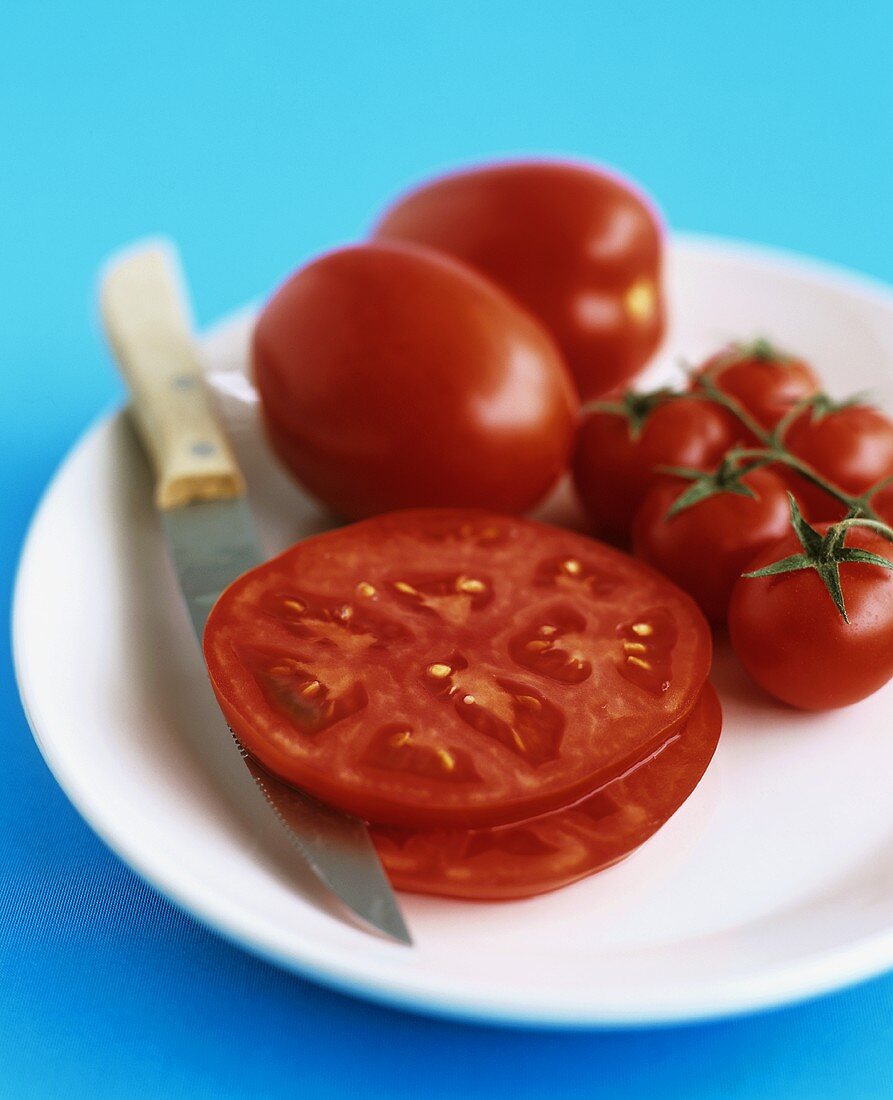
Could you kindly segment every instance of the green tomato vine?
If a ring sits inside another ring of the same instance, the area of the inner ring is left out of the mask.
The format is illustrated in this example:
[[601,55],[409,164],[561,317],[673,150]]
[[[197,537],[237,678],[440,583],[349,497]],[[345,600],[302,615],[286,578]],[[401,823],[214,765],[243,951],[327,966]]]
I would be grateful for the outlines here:
[[848,494],[790,451],[784,442],[787,431],[797,418],[816,409],[819,419],[831,412],[857,403],[862,395],[840,402],[833,402],[824,394],[815,395],[795,404],[771,431],[764,428],[733,398],[719,389],[711,379],[702,376],[698,380],[694,392],[729,411],[758,441],[758,447],[736,447],[727,452],[726,461],[747,462],[749,469],[778,464],[793,470],[845,506],[848,512],[874,520],[880,519],[870,504],[873,496],[893,480],[888,476],[859,496]]
[[[808,569],[816,570],[843,619],[849,623],[838,568],[845,563],[859,563],[893,570],[893,563],[880,555],[844,544],[847,532],[855,526],[868,528],[893,542],[893,528],[881,521],[871,504],[874,495],[893,482],[893,475],[884,478],[859,496],[848,494],[790,451],[785,442],[787,431],[800,416],[809,415],[814,422],[841,409],[866,402],[864,393],[836,402],[822,392],[795,404],[771,431],[767,430],[735,399],[720,389],[708,375],[689,373],[695,382],[689,391],[680,392],[667,387],[645,393],[627,392],[616,401],[591,403],[583,407],[583,414],[599,411],[625,417],[631,439],[637,440],[654,409],[669,401],[697,397],[725,408],[757,442],[754,446],[732,446],[713,471],[682,467],[661,467],[661,471],[691,483],[669,507],[667,519],[719,493],[730,493],[752,498],[756,495],[745,479],[748,473],[762,467],[778,465],[787,467],[843,505],[847,513],[844,519],[829,526],[824,536],[805,520],[792,493],[788,493],[791,510],[791,524],[803,550],[743,577],[762,577]],[[750,357],[778,363],[786,358],[766,341],[755,341],[752,345],[734,345],[735,356],[745,351]]]

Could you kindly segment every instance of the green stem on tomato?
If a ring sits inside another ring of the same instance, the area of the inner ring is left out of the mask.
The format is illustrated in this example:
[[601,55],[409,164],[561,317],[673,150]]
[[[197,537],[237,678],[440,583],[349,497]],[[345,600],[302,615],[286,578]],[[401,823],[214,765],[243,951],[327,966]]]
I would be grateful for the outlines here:
[[764,429],[762,425],[751,416],[738,401],[722,391],[708,377],[702,376],[697,379],[696,391],[701,391],[713,402],[722,406],[732,413],[745,428],[756,438],[767,447],[772,446],[774,442],[771,435]]
[[866,493],[858,497],[848,494],[826,479],[811,466],[797,458],[786,449],[783,442],[784,436],[791,423],[810,404],[810,399],[800,402],[788,411],[771,433],[766,431],[736,400],[720,390],[708,379],[702,377],[698,382],[698,386],[710,400],[726,408],[764,445],[760,448],[736,448],[732,453],[741,458],[763,459],[759,465],[769,465],[777,462],[794,470],[805,479],[851,510],[860,510],[868,519],[875,520],[879,519],[870,503],[871,496],[892,478],[875,486]]
[[[859,496],[850,495],[825,478],[809,464],[796,457],[785,447],[784,438],[793,421],[815,402],[815,397],[809,397],[795,404],[781,419],[772,431],[765,429],[737,400],[718,388],[707,375],[694,375],[694,386],[690,392],[724,408],[758,441],[760,447],[734,447],[726,455],[731,462],[751,459],[750,470],[777,463],[792,469],[809,482],[843,505],[855,515],[860,514],[868,521],[882,522],[870,503],[875,493],[893,483],[893,475],[884,478]],[[648,403],[643,409],[646,416],[655,402],[676,400],[690,395],[662,389],[651,394],[636,395],[631,392],[624,395],[620,402],[590,402],[583,406],[582,412],[600,410],[635,417],[639,411],[635,404],[636,398]]]
[[783,449],[785,436],[792,423],[808,408],[813,404],[813,397],[807,397],[793,405],[784,415],[775,426],[770,437],[771,445],[779,449]]
[[875,494],[893,484],[893,474],[890,474],[871,486],[869,488],[863,495],[866,500],[870,500]]
[[850,516],[838,522],[835,526],[843,532],[855,526],[871,529],[887,540],[893,542],[893,529],[887,524],[880,520],[865,516]]
[[880,521],[869,500],[872,491],[861,496],[851,496],[823,477],[812,467],[783,448],[774,446],[765,448],[744,448],[736,449],[731,453],[741,459],[762,459],[761,465],[768,465],[778,463],[791,469],[845,506],[849,511],[858,510],[869,520]]

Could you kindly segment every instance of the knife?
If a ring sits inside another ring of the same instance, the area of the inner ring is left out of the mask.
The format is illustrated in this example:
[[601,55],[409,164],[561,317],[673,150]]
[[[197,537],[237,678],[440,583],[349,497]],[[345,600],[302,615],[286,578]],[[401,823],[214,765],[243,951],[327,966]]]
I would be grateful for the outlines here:
[[[183,595],[199,641],[209,612],[221,592],[237,577],[264,560],[246,499],[244,479],[212,407],[195,351],[183,279],[174,247],[164,242],[152,242],[120,254],[109,263],[100,282],[100,302],[105,331],[129,391],[137,432],[154,468],[155,502]],[[365,824],[278,781],[254,762],[222,723],[207,730],[210,747],[232,755],[227,784],[256,837],[267,834],[273,813],[290,835],[297,852],[325,886],[362,921],[401,943],[412,944],[410,935]]]

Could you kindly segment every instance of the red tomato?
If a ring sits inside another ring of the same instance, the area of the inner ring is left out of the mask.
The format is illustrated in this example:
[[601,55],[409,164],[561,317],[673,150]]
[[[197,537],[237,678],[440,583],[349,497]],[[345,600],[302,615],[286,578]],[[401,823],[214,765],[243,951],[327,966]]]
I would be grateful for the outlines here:
[[[661,401],[658,395],[628,395],[613,411],[598,408],[585,418],[579,430],[573,460],[573,476],[578,495],[596,533],[602,537],[621,544],[628,542],[634,515],[649,489],[664,478],[656,471],[659,466],[681,466],[712,470],[736,439],[736,428],[729,414],[717,405],[694,398]],[[643,416],[636,413],[636,401],[644,403]]]
[[526,897],[559,888],[620,861],[647,840],[676,812],[698,784],[714,753],[723,720],[716,692],[707,684],[687,720],[650,759],[570,807],[518,824],[479,830],[410,831],[374,825],[371,833],[393,884],[401,890],[483,900]]
[[667,512],[692,484],[670,481],[658,485],[649,493],[636,516],[633,527],[633,552],[657,568],[692,596],[709,619],[716,623],[724,621],[734,583],[760,548],[784,536],[790,529],[789,508],[786,487],[782,479],[767,469],[757,469],[743,476],[741,482],[755,497],[728,491],[716,492],[672,516]]
[[666,322],[661,280],[662,230],[655,210],[641,193],[612,173],[585,164],[533,161],[503,164],[459,172],[423,185],[400,200],[385,213],[374,232],[377,238],[415,242],[452,254],[491,278],[540,319],[558,343],[583,399],[602,395],[638,373],[661,342]]
[[691,709],[709,671],[711,642],[708,626],[690,599],[649,567],[580,535],[531,522],[475,511],[425,510],[387,515],[308,539],[239,579],[222,595],[208,618],[204,646],[212,683],[228,722],[245,747],[273,774],[337,806],[379,823],[471,827],[516,821],[581,797],[655,748]]
[[893,481],[891,483],[881,488],[871,499],[871,505],[881,520],[889,525],[893,524]]
[[[860,496],[871,487],[893,473],[893,422],[877,409],[859,404],[836,406],[832,403],[824,402],[814,410],[807,409],[795,420],[785,434],[785,442],[790,451],[843,491],[853,496]],[[846,512],[847,508],[821,489],[790,471],[789,477],[792,487],[812,518],[819,520],[837,519]]]
[[468,505],[516,513],[530,508],[550,489],[565,465],[572,441],[576,399],[557,350],[537,323],[493,285],[446,257],[410,247],[371,245],[331,252],[296,273],[278,290],[260,315],[253,342],[254,369],[268,435],[277,455],[311,493],[343,516],[356,517],[413,505]]
[[[733,649],[747,672],[767,692],[797,708],[815,710],[847,706],[873,693],[893,676],[893,572],[879,565],[852,562],[839,565],[839,578],[849,622],[844,619],[815,568],[806,568],[773,576],[741,577],[735,585],[729,611],[729,631]],[[855,527],[846,534],[846,547],[864,549],[893,562],[893,545],[871,530]],[[757,570],[803,550],[798,538],[791,532],[786,538],[763,549],[748,566],[748,571]],[[818,532],[826,535],[830,525],[819,525]]]
[[696,388],[701,377],[707,377],[722,391],[740,403],[763,428],[771,429],[797,403],[819,392],[820,383],[812,368],[804,361],[779,350],[763,339],[747,344],[732,344],[709,359],[698,369],[692,380],[692,387]]

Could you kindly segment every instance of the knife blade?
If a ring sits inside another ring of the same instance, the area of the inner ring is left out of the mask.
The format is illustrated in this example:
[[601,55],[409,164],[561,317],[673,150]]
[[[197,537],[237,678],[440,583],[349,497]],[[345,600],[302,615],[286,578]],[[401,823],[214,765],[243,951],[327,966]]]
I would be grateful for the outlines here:
[[[199,641],[211,608],[222,591],[241,574],[264,561],[246,498],[244,479],[211,405],[194,349],[184,286],[174,248],[165,242],[153,242],[121,254],[107,265],[100,285],[100,303],[105,330],[128,389],[137,430],[155,473],[155,502],[180,587]],[[297,853],[334,895],[366,924],[405,945],[412,941],[397,901],[364,823],[280,782],[251,759],[222,721],[219,728],[208,730],[208,737],[220,741],[220,751],[241,754],[244,765],[230,770],[228,790],[259,837],[265,834],[273,813],[292,839]]]

